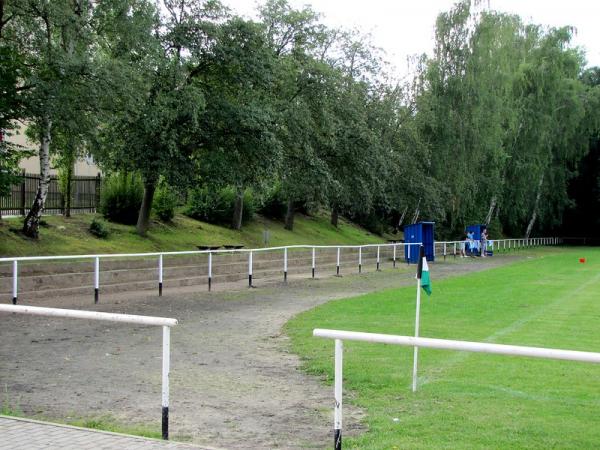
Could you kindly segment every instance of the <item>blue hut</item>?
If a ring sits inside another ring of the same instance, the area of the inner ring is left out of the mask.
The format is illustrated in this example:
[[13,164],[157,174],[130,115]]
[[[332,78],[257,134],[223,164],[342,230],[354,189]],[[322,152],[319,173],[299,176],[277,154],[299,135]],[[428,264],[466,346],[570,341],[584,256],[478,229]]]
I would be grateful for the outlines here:
[[[404,226],[404,243],[422,243],[424,247],[424,251],[427,261],[434,261],[435,256],[434,249],[434,236],[435,222],[421,222],[414,224]],[[405,248],[405,260],[410,263],[418,263],[418,246],[414,245],[407,246]]]

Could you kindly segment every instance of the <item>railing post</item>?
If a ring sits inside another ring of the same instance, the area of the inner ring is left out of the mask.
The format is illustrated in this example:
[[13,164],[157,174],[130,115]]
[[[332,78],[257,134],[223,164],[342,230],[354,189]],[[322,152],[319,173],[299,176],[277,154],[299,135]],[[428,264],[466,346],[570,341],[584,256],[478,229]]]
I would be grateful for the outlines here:
[[358,269],[358,273],[361,274],[362,270],[362,247],[359,247],[359,252]]
[[336,270],[336,275],[339,276],[340,274],[340,247],[337,247],[337,253]]
[[377,252],[376,269],[378,271],[380,271],[380,246],[377,246]]
[[95,257],[94,272],[94,303],[97,304],[99,299],[99,257],[97,256]]
[[446,243],[445,241],[443,244],[443,258],[445,262],[446,259],[446,252],[447,248]]
[[283,267],[284,275],[284,282],[287,282],[288,263],[288,249],[286,246],[284,249],[284,269]]
[[163,326],[163,343],[162,366],[162,439],[168,440],[169,436],[169,383],[170,361],[170,328],[167,326]]
[[208,255],[208,291],[210,292],[212,288],[212,252],[209,252]]
[[253,252],[251,251],[249,252],[248,269],[248,281],[249,287],[250,287],[254,286],[252,285],[253,259]]
[[13,281],[12,304],[15,305],[17,304],[18,290],[18,264],[17,260],[13,260]]
[[457,244],[455,241],[453,244],[453,256],[455,260],[456,258],[457,248]]
[[342,393],[343,371],[343,344],[342,340],[336,339],[335,342],[335,355],[334,378],[334,397],[335,401],[334,418],[334,450],[342,450]]
[[315,247],[313,247],[312,250],[312,277],[314,280],[315,276],[316,260],[316,254]]
[[411,244],[409,243],[404,245],[408,245],[407,254],[407,265],[410,265],[411,253]]
[[159,291],[159,296],[162,296],[163,286],[163,256],[161,253],[159,256],[158,265],[158,269],[159,287],[158,285]]
[[394,242],[393,249],[393,268],[396,268],[397,249],[397,246]]

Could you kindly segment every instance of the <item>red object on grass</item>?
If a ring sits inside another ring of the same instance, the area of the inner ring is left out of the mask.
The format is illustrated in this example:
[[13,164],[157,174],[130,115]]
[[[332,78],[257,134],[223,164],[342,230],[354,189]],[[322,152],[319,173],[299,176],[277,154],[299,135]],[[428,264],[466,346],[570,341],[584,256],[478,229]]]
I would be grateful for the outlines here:
[[581,263],[585,263],[586,261],[586,259],[584,258],[580,258],[579,261]]

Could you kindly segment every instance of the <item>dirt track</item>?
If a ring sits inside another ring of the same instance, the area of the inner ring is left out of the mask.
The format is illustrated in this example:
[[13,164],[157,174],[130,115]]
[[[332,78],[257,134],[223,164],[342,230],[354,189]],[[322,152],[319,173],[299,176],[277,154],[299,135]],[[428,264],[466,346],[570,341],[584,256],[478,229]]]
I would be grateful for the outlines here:
[[[171,378],[171,430],[173,438],[224,448],[323,448],[329,444],[332,413],[331,389],[300,371],[298,357],[287,352],[287,338],[280,333],[284,323],[297,313],[334,299],[413,283],[414,270],[413,266],[383,272],[315,280],[292,280],[289,284],[209,293],[189,290],[169,291],[161,298],[149,292],[102,296],[100,305],[92,309],[89,298],[48,299],[29,304],[179,318],[181,324],[172,330]],[[139,423],[160,428],[161,329],[68,319],[0,315],[0,384],[3,399],[27,415],[55,419],[108,416],[126,424]],[[431,272],[434,279],[506,264],[522,256],[518,254],[476,260],[470,259],[431,265]],[[345,407],[345,431],[361,431],[360,412]]]

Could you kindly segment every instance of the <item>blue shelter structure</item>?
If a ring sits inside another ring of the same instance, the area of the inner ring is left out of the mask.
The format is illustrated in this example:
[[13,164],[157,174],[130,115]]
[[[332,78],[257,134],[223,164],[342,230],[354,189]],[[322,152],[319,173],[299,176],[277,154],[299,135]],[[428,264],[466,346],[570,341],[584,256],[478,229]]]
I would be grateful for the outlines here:
[[[427,261],[434,261],[435,256],[434,247],[434,236],[435,222],[421,222],[414,224],[404,226],[404,243],[422,243],[424,247],[424,251]],[[405,246],[405,260],[409,263],[417,263],[419,253],[418,246],[414,245],[409,246]]]

